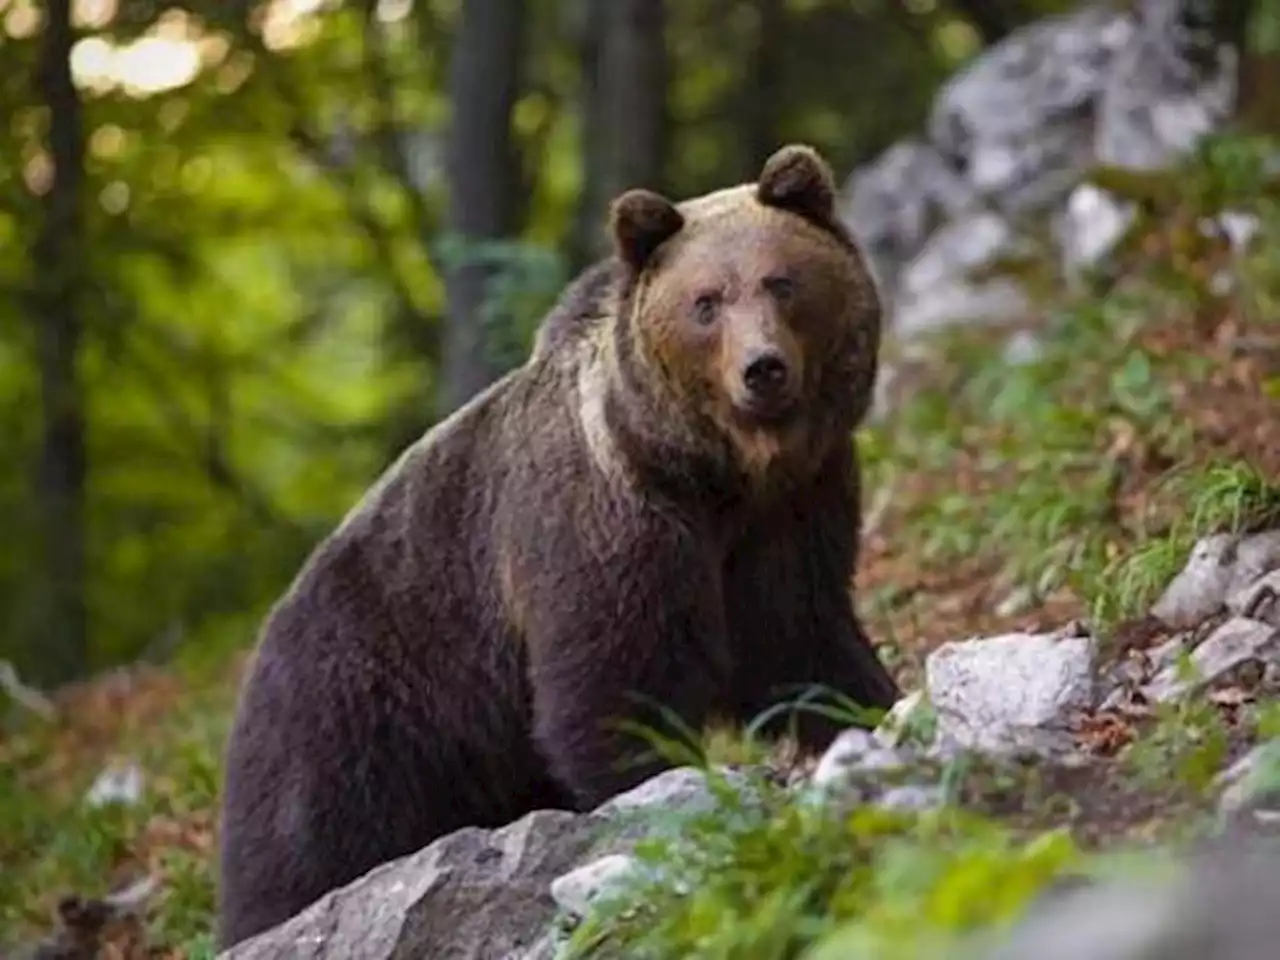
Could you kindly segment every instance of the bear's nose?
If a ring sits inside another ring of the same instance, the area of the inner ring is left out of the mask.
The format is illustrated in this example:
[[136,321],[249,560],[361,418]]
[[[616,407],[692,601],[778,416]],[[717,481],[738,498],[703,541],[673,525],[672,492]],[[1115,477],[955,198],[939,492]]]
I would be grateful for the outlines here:
[[763,351],[750,358],[743,371],[743,382],[752,393],[762,397],[769,397],[776,394],[785,386],[788,375],[788,368],[782,357],[776,351]]

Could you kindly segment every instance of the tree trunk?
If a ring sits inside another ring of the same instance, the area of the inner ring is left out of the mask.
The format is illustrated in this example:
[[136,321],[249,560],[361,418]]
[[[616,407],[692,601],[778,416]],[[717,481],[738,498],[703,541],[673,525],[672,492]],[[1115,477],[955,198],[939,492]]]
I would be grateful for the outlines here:
[[579,150],[581,181],[571,242],[570,265],[575,274],[606,252],[605,219],[604,215],[607,202],[603,187],[603,178],[609,151],[606,126],[608,105],[604,82],[604,45],[610,8],[617,0],[585,0],[584,19],[578,44],[581,67],[578,104],[580,117]]
[[[510,236],[517,229],[519,172],[511,130],[511,113],[518,97],[525,8],[524,0],[464,0],[449,76],[452,116],[448,157],[449,203],[448,232],[469,247],[481,242]],[[480,314],[486,295],[492,268],[471,261],[450,269],[446,278],[447,316],[439,413],[443,416],[489,384],[499,373],[488,354]]]
[[40,96],[49,111],[48,148],[52,174],[42,201],[43,221],[32,250],[33,280],[30,312],[36,325],[42,395],[43,429],[39,482],[45,600],[39,678],[50,684],[71,679],[86,668],[88,649],[86,605],[85,522],[86,455],[84,399],[78,373],[78,359],[82,333],[81,302],[84,262],[82,207],[83,153],[84,145],[80,102],[71,75],[69,60],[74,37],[71,21],[71,0],[49,0],[36,81]]
[[767,157],[780,146],[780,103],[783,68],[782,54],[786,49],[785,35],[786,21],[783,0],[757,0],[757,23],[751,80],[743,87],[748,100],[744,105],[745,133],[744,179],[754,180]]
[[572,264],[577,270],[607,253],[608,240],[605,228],[608,205],[618,194],[634,186],[662,190],[668,131],[667,93],[668,65],[665,42],[665,0],[586,0],[585,19],[579,48],[582,64],[580,95],[582,185],[578,203],[572,248]]
[[667,104],[668,68],[665,41],[665,0],[609,0],[606,10],[601,74],[606,106],[604,112],[605,163],[601,178],[601,189],[606,201],[627,189],[637,186],[662,191],[667,132]]

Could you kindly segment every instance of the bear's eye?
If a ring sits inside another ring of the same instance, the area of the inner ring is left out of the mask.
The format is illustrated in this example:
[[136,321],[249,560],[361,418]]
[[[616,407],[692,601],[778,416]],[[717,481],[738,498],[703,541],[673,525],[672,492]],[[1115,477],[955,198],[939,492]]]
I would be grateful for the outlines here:
[[694,320],[701,325],[709,325],[715,320],[719,299],[717,295],[708,293],[698,296],[694,302]]
[[789,301],[795,294],[795,282],[788,276],[771,276],[764,279],[763,285],[768,292],[779,301],[784,302]]

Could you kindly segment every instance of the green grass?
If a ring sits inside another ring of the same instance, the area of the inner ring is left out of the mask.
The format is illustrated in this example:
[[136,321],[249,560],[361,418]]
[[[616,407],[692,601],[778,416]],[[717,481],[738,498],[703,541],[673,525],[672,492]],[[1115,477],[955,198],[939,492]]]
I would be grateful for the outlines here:
[[[106,759],[82,747],[64,758],[69,768],[49,774],[50,759],[67,747],[57,728],[38,724],[8,738],[0,775],[0,863],[0,940],[31,936],[49,927],[53,905],[61,895],[102,896],[118,868],[161,874],[163,895],[151,930],[156,937],[195,956],[208,935],[213,908],[212,822],[219,787],[222,744],[230,718],[231,691],[224,684],[203,688],[194,683],[177,708],[158,723],[127,731],[111,746],[114,756],[135,758],[145,775],[141,801],[134,805],[113,803],[91,808],[82,799]],[[43,789],[30,789],[32,777],[40,777]]]
[[[1183,562],[1194,540],[1208,533],[1246,531],[1280,520],[1280,485],[1249,463],[1204,449],[1175,401],[1181,387],[1206,380],[1214,364],[1198,350],[1185,348],[1159,353],[1152,346],[1170,326],[1188,327],[1213,298],[1188,303],[1186,285],[1171,278],[1161,260],[1138,277],[1107,292],[1060,296],[1040,337],[1042,352],[1035,361],[1010,367],[989,338],[963,329],[940,336],[937,352],[943,359],[927,372],[927,384],[884,423],[858,437],[867,466],[869,489],[897,490],[913,477],[933,477],[933,482],[892,501],[892,533],[926,564],[939,568],[973,557],[988,558],[1004,582],[1029,589],[1034,600],[1068,587],[1101,631],[1142,612]],[[1280,235],[1280,209],[1265,207],[1264,236],[1241,270],[1245,282],[1233,305],[1275,336],[1280,335],[1274,304],[1280,301],[1280,276],[1272,252]]]
[[1010,921],[1049,881],[1083,867],[1088,860],[1065,832],[1048,830],[1028,840],[988,820],[951,809],[922,816],[866,807],[849,812],[830,806],[799,802],[777,787],[757,782],[745,795],[721,784],[716,809],[685,818],[677,834],[658,835],[637,847],[638,875],[599,905],[569,939],[567,957],[582,958],[624,955],[639,960],[673,957],[768,960],[847,956],[919,957],[970,932]]

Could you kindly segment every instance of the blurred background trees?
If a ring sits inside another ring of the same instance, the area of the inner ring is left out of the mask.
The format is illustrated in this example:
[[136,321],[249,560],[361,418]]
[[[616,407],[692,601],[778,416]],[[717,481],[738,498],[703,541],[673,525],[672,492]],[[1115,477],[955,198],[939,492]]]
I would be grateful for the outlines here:
[[[789,139],[813,142],[845,173],[922,124],[936,86],[970,56],[1027,21],[1072,6],[1070,0],[202,0],[0,0],[0,467],[0,655],[37,681],[53,684],[125,659],[215,655],[250,643],[258,620],[308,551],[405,444],[523,357],[533,326],[569,275],[603,252],[606,201],[633,184],[688,195],[752,177],[767,154]],[[1201,5],[1214,30],[1249,34],[1256,55],[1246,75],[1276,116],[1274,58],[1280,12],[1273,0]]]

